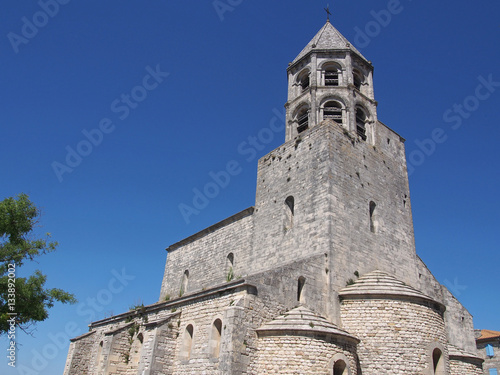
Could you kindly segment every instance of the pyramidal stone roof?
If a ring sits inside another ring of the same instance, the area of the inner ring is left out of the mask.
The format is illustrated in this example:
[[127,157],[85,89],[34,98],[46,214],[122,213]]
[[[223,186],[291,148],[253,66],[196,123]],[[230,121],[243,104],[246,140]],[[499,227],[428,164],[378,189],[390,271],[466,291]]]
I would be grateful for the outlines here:
[[422,293],[416,289],[408,285],[385,272],[377,270],[366,274],[361,277],[354,283],[345,287],[339,291],[339,296],[344,297],[359,297],[373,295],[382,295],[405,296],[435,302],[432,298]]
[[344,50],[349,49],[354,52],[358,55],[363,59],[368,62],[368,60],[345,38],[328,20],[323,27],[307,45],[299,54],[293,61],[292,64],[296,63],[310,52],[314,50]]
[[330,322],[323,317],[315,313],[309,309],[303,306],[298,306],[279,317],[263,325],[256,331],[260,333],[267,332],[288,332],[292,331],[297,332],[305,332],[326,334],[330,334],[339,336],[343,336],[349,339],[359,342],[357,338],[351,335],[346,331],[340,329],[334,324]]

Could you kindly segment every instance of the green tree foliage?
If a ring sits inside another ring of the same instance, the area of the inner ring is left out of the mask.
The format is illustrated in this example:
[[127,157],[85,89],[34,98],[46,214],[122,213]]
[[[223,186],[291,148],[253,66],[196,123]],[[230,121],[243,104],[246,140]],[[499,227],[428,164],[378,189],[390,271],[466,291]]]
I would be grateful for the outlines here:
[[[32,261],[41,255],[54,251],[59,243],[49,241],[50,233],[46,233],[46,238],[39,239],[34,237],[34,228],[37,224],[40,216],[40,210],[31,202],[26,194],[19,194],[17,198],[9,197],[0,202],[0,335],[5,334],[9,328],[7,320],[15,316],[8,313],[16,313],[15,317],[17,327],[28,333],[32,333],[32,328],[37,322],[44,321],[48,316],[48,309],[52,307],[55,302],[70,303],[75,303],[76,299],[73,295],[60,289],[45,289],[46,276],[37,270],[29,278],[15,277],[15,303],[12,307],[12,278],[9,279],[9,265],[15,265],[16,272],[27,261]],[[11,287],[9,294],[9,283]]]

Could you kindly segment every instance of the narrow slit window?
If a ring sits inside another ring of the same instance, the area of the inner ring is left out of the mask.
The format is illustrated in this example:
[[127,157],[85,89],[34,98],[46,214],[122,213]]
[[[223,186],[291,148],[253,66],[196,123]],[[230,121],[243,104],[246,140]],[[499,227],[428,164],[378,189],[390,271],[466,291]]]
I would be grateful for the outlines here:
[[215,358],[219,357],[220,348],[220,344],[222,332],[222,322],[220,319],[216,319],[213,323],[212,326],[211,335],[209,345],[210,355]]
[[377,206],[375,202],[371,201],[369,205],[370,225],[370,230],[372,233],[376,233],[378,230],[378,223],[377,219],[376,206]]
[[189,324],[186,328],[184,333],[183,342],[181,353],[181,355],[182,359],[186,360],[190,359],[191,355],[192,345],[193,341],[194,329],[193,325]]
[[229,282],[233,280],[234,278],[234,255],[233,253],[229,253],[227,256],[226,261],[226,281]]
[[292,228],[294,223],[294,196],[290,196],[285,199],[285,204],[284,211],[285,209],[284,220],[284,228],[285,232]]
[[301,276],[298,280],[297,297],[297,301],[302,302],[303,298],[303,292],[306,279],[305,278]]
[[181,284],[179,293],[179,297],[180,297],[187,291],[189,275],[189,271],[187,270],[185,270],[184,275],[183,273]]

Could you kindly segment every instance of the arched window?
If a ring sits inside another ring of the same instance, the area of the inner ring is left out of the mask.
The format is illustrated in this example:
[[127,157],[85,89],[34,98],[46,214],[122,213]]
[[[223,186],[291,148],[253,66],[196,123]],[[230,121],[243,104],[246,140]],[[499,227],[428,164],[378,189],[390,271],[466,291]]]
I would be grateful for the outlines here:
[[308,129],[309,117],[309,111],[307,107],[302,107],[299,111],[297,115],[297,129],[298,133],[300,133]]
[[376,233],[378,230],[378,224],[376,210],[376,203],[372,201],[371,201],[369,205],[370,223],[370,230],[372,233]]
[[285,213],[284,214],[284,226],[285,232],[293,227],[294,215],[294,197],[292,196],[288,196],[285,200],[285,204],[284,209]]
[[301,88],[301,91],[303,91],[309,88],[310,82],[309,71],[306,69],[299,74],[298,78],[298,82]]
[[212,325],[209,346],[210,355],[215,358],[219,357],[220,348],[220,344],[222,331],[222,322],[220,319],[216,319]]
[[366,114],[360,107],[356,108],[356,128],[358,136],[359,136],[364,140],[368,139],[367,138],[366,131],[366,126],[367,118]]
[[234,255],[233,253],[229,253],[227,256],[226,261],[226,281],[229,282],[233,280],[234,276],[234,268],[233,270],[234,264]]
[[190,358],[191,354],[193,339],[194,329],[193,325],[189,324],[186,328],[184,333],[182,347],[180,353],[181,358],[185,360],[187,360]]
[[339,70],[334,66],[328,66],[325,70],[325,86],[339,86]]
[[435,348],[433,351],[432,355],[433,369],[433,374],[436,375],[445,375],[445,366],[443,357],[442,352],[439,348]]
[[334,362],[333,375],[348,375],[348,372],[346,363],[342,360],[338,360]]
[[355,87],[359,90],[361,90],[361,86],[363,82],[362,74],[357,70],[353,70],[353,83]]
[[323,119],[331,119],[338,123],[338,124],[342,124],[342,108],[341,104],[335,101],[330,101],[326,103],[325,102],[323,113]]
[[297,297],[297,301],[302,302],[303,300],[303,291],[306,279],[305,278],[301,276],[298,280]]
[[182,278],[179,294],[179,298],[180,297],[187,291],[189,275],[189,271],[187,270],[186,270],[185,271]]

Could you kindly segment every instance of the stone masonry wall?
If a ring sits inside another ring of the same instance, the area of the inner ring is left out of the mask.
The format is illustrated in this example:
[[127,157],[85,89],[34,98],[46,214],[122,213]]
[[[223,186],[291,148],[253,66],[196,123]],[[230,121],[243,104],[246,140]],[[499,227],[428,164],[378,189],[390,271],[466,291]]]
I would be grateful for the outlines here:
[[290,374],[313,375],[331,375],[333,367],[332,359],[335,355],[342,354],[347,358],[347,364],[351,370],[350,375],[358,375],[355,350],[354,344],[340,343],[331,337],[307,336],[296,333],[279,336],[266,336],[259,338],[256,370],[255,374]]
[[447,334],[449,343],[469,353],[476,353],[474,337],[473,322],[472,316],[467,310],[447,289],[439,283],[421,259],[417,257],[417,268],[419,280],[418,289],[425,294],[442,303],[446,306],[445,319]]
[[483,375],[482,365],[476,361],[471,361],[454,359],[450,358],[450,375]]
[[443,349],[443,355],[446,361],[446,373],[449,374],[449,369],[446,334],[443,318],[439,312],[430,307],[423,304],[393,299],[354,299],[341,301],[341,305],[343,328],[362,341],[358,346],[358,354],[363,371],[363,375],[414,375],[429,374],[429,369],[432,364],[432,346],[437,345]]
[[[242,363],[242,353],[244,353],[243,340],[234,340],[234,335],[245,330],[243,324],[236,324],[235,319],[239,314],[246,292],[225,292],[221,294],[199,299],[182,305],[179,309],[181,313],[179,320],[179,335],[176,339],[176,347],[173,365],[173,373],[180,374],[236,374],[233,370],[234,367],[240,367]],[[209,343],[211,338],[212,326],[216,319],[220,319],[222,323],[222,328],[218,358],[211,353]],[[192,325],[194,329],[192,343],[189,358],[183,357],[181,352],[186,335],[185,334],[187,325]]]
[[[356,273],[363,275],[376,269],[387,272],[408,284],[417,287],[416,258],[409,191],[406,169],[403,140],[395,133],[380,123],[375,128],[374,144],[360,141],[336,124],[325,127],[320,136],[329,140],[331,156],[331,169],[328,176],[331,187],[331,257],[331,285],[337,290],[344,287],[349,279]],[[370,221],[370,202],[375,202],[376,207]]]
[[70,343],[66,360],[64,371],[63,375],[69,375],[70,373],[71,365],[73,357],[75,353],[75,350],[76,342],[70,342]]
[[[278,267],[315,254],[328,253],[330,246],[330,236],[328,224],[330,209],[330,189],[328,183],[330,164],[329,144],[318,131],[316,127],[287,142],[259,160],[258,169],[255,214],[254,212],[255,234],[253,241],[253,252],[249,254],[247,263],[255,273]],[[290,195],[294,198],[294,206],[293,223],[290,224],[286,214],[287,208],[285,201]]]
[[[296,307],[300,304],[304,304],[314,311],[322,311],[326,310],[328,306],[334,303],[329,298],[331,291],[327,287],[327,280],[328,280],[326,267],[327,257],[322,254],[295,261],[280,267],[255,274],[245,279],[250,283],[257,286],[259,299],[265,306],[276,306],[280,311],[286,309],[290,310]],[[303,277],[305,281],[299,301],[298,299],[298,281],[299,277]],[[271,314],[272,317],[277,314]]]
[[91,350],[95,335],[87,335],[81,339],[70,344],[73,348],[72,355],[70,358],[70,363],[66,366],[70,374],[86,374],[89,368],[89,364],[91,363]]
[[189,270],[188,284],[184,294],[208,288],[225,282],[228,276],[227,257],[229,253],[233,253],[234,259],[233,273],[234,277],[247,275],[250,270],[244,259],[251,252],[253,219],[251,215],[222,227],[180,247],[168,253],[160,296],[160,301],[164,301],[167,294],[171,299],[179,296],[184,271]]
[[110,374],[119,375],[127,375],[134,370],[131,365],[130,360],[131,351],[132,343],[129,342],[129,338],[133,338],[132,334],[129,337],[128,329],[134,329],[132,324],[131,327],[123,329],[113,335],[113,341],[111,347],[110,353],[108,358],[108,362],[107,369]]
[[[170,314],[171,310],[160,310],[145,314],[134,314],[130,317],[119,319],[111,319],[106,323],[95,322],[91,328],[93,333],[70,344],[74,347],[74,355],[68,358],[67,371],[64,375],[101,375],[107,371],[113,374],[135,375],[140,367],[148,369],[152,357],[155,334],[155,329],[146,328],[146,322],[162,321]],[[139,335],[142,335],[142,344],[139,339]],[[177,327],[172,327],[172,332]]]
[[474,336],[473,317],[462,304],[450,293],[446,287],[442,286],[444,301],[443,303],[446,305],[445,319],[447,332],[449,343],[460,348],[469,353],[473,354],[477,352]]
[[150,367],[145,364],[143,365],[145,369],[151,371],[145,373],[145,375],[154,374],[161,374],[168,375],[173,374],[173,368],[175,357],[175,353],[176,339],[179,335],[179,320],[175,319],[170,323],[166,323],[160,327],[156,328],[154,335],[154,341],[151,345],[151,352],[148,351],[145,357],[150,363]]
[[[254,219],[253,251],[247,254],[244,263],[252,272],[259,272],[286,264],[310,255],[327,253],[329,257],[330,285],[334,290],[341,289],[357,270],[360,275],[378,269],[389,272],[411,285],[418,284],[409,191],[402,138],[379,122],[376,128],[373,145],[362,141],[332,121],[327,121],[304,132],[259,160],[256,201]],[[287,228],[285,200],[289,195],[294,197],[293,225]],[[374,220],[377,228],[376,233],[371,232],[369,207],[372,200],[377,204]]]

